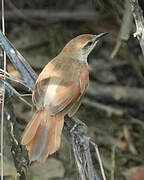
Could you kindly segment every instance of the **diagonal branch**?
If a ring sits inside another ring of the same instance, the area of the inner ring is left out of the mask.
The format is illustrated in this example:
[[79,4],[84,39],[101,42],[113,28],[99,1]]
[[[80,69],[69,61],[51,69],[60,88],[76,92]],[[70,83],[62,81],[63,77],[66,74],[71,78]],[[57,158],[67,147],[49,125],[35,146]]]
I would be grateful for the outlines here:
[[37,79],[37,75],[28,63],[24,58],[11,43],[6,37],[6,36],[3,35],[1,31],[0,32],[0,44],[5,51],[6,51],[7,55],[8,56],[10,60],[18,71],[20,72],[23,78],[26,82],[30,88],[30,90],[33,90],[36,79]]

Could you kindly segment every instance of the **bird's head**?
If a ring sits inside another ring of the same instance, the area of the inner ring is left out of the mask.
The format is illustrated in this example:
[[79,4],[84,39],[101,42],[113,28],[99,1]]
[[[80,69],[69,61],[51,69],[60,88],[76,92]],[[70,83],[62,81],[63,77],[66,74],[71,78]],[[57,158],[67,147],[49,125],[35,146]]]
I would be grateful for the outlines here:
[[97,35],[86,34],[80,35],[71,40],[69,43],[68,42],[64,48],[63,47],[62,53],[66,53],[66,55],[73,57],[71,58],[76,58],[78,60],[85,62],[87,65],[87,58],[90,53],[94,48],[99,40],[104,36],[109,33],[105,32],[103,33],[101,33]]

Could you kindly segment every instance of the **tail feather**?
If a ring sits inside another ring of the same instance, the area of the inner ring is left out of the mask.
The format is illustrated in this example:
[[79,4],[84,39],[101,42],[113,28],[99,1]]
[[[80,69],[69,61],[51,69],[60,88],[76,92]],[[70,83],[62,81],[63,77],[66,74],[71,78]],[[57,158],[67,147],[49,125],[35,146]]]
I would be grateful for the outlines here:
[[51,154],[58,150],[61,140],[61,134],[63,126],[64,121],[64,117],[60,117],[52,116],[49,115],[48,111],[44,110],[35,113],[32,120],[26,129],[22,139],[22,144],[26,145],[26,147],[29,152],[29,157],[30,161],[34,161],[36,160],[41,161],[45,161],[49,154]]
[[38,128],[41,122],[39,119],[39,114],[37,111],[33,116],[32,120],[30,121],[25,130],[22,138],[21,144],[23,144],[24,145],[30,143],[28,142],[32,142],[31,141],[35,135]]
[[[63,126],[64,121],[64,117],[57,117],[53,120],[55,121],[53,128],[50,129],[48,138],[47,139],[47,153],[50,154],[54,153],[54,150],[59,148],[61,140],[61,134]],[[53,148],[54,147],[56,148]]]

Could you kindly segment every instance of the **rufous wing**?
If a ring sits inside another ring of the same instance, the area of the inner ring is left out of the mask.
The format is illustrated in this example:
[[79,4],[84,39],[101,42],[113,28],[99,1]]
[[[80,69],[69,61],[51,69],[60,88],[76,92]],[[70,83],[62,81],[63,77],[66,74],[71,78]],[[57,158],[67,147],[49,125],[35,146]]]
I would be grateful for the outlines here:
[[[84,93],[88,84],[89,78],[88,80],[89,74],[87,69],[84,65],[79,69],[72,68],[75,66],[72,66],[69,70],[69,77],[66,77],[64,73],[60,73],[65,70],[59,69],[53,73],[51,70],[51,75],[47,74],[45,75],[43,74],[44,79],[41,78],[39,81],[37,81],[33,95],[33,99],[34,103],[37,108],[37,109],[44,108],[48,109],[49,112],[52,116],[61,112],[65,112],[66,115],[71,108],[71,115],[75,113],[79,106],[81,101],[81,97]],[[69,69],[67,68],[63,67],[65,68],[64,69]],[[48,71],[44,71],[45,73]],[[39,76],[42,77],[42,76],[43,75]]]
[[79,83],[80,85],[80,96],[75,100],[70,108],[68,113],[69,117],[71,117],[76,113],[79,108],[79,107],[81,104],[82,97],[84,96],[85,92],[89,82],[89,77],[88,72],[86,69],[85,71],[83,70],[80,75]]

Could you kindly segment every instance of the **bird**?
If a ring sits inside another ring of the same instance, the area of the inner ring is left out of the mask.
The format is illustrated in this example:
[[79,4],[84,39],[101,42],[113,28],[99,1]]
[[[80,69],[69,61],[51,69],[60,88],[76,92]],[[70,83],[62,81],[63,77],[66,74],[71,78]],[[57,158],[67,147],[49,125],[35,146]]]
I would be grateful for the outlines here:
[[41,162],[45,162],[49,155],[53,154],[59,149],[61,141],[61,135],[64,123],[64,118],[67,114],[70,117],[74,116],[78,109],[81,103],[82,98],[85,93],[87,87],[89,83],[89,79],[88,56],[94,48],[99,40],[108,33],[104,32],[97,35],[89,34],[83,34],[76,37],[67,43],[60,53],[45,66],[42,71],[39,75],[36,81],[34,89],[32,93],[32,98],[34,113],[32,119],[28,124],[23,134],[21,142],[22,145],[25,145],[28,152],[29,160],[30,162],[37,161]]

